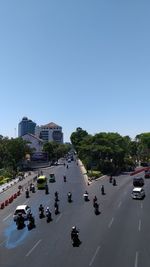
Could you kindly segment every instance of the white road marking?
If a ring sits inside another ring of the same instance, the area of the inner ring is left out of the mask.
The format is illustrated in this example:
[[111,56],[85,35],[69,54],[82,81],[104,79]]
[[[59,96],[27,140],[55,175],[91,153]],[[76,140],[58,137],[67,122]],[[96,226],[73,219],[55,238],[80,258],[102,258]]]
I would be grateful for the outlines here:
[[26,255],[27,258],[32,252],[39,244],[42,240],[39,240],[32,248]]
[[11,213],[3,219],[3,222],[9,218],[11,215],[12,217],[12,213]]
[[118,207],[119,209],[122,203],[121,200],[118,205]]
[[113,217],[108,225],[109,229],[110,228],[114,220],[114,219]]
[[138,255],[139,255],[137,251],[136,250],[135,261],[134,267],[138,267]]
[[100,248],[102,247],[98,246],[89,264],[90,267],[93,263],[98,253]]
[[139,224],[138,229],[140,232],[141,228],[141,220],[139,220]]
[[57,223],[59,221],[62,216],[62,214],[61,214],[57,217],[56,222]]

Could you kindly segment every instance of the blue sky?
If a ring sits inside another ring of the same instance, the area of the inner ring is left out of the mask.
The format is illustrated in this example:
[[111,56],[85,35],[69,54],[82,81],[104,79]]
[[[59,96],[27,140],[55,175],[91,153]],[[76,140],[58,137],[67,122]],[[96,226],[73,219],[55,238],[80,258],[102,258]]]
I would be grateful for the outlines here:
[[0,104],[0,113],[1,121],[0,132],[3,136],[16,137],[18,125],[23,116],[27,116],[39,125],[54,122],[62,126],[64,134],[64,140],[69,141],[70,134],[80,126],[89,133],[93,134],[104,131],[109,132],[117,132],[123,135],[128,135],[133,138],[140,133],[150,131],[149,121],[150,113],[150,20],[149,12],[150,8],[150,0],[136,0],[65,0],[0,0],[0,7]]

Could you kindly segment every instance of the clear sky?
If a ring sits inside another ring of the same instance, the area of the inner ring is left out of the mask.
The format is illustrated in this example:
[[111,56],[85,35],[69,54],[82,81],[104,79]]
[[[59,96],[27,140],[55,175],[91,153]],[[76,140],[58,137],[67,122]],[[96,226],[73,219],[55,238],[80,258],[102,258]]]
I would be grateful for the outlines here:
[[3,136],[16,137],[18,130],[18,124],[24,115],[39,125],[54,122],[63,127],[64,141],[69,141],[70,134],[79,126],[90,134],[94,134],[102,131],[111,132],[117,132],[123,135],[128,135],[133,138],[140,133],[150,131],[149,119],[150,115],[150,0],[42,0],[0,0],[0,7],[0,132]]

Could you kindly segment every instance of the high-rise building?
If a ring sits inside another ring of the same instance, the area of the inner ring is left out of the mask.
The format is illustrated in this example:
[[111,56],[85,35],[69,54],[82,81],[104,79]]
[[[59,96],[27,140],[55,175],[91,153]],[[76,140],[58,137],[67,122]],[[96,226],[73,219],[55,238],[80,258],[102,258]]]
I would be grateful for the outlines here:
[[45,125],[40,126],[36,126],[35,133],[36,136],[40,138],[44,141],[46,142],[53,141],[57,142],[58,143],[63,143],[63,138],[62,127],[52,122],[50,123],[49,123]]
[[31,134],[35,134],[35,131],[36,123],[26,117],[23,117],[21,121],[19,122],[18,127],[18,136],[20,137],[24,135],[29,133]]

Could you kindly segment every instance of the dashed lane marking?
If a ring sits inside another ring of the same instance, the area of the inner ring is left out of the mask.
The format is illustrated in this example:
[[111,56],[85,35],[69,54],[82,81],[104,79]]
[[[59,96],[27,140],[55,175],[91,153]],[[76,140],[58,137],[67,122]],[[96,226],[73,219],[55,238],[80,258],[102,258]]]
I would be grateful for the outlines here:
[[113,217],[108,225],[109,229],[111,227],[114,220],[114,219]]
[[12,213],[11,213],[3,219],[3,222],[7,220],[11,215],[12,217]]
[[93,263],[101,247],[99,246],[98,246],[89,264],[89,266],[92,266]]
[[32,252],[39,244],[42,240],[41,240],[37,241],[37,242],[26,255],[27,258]]

